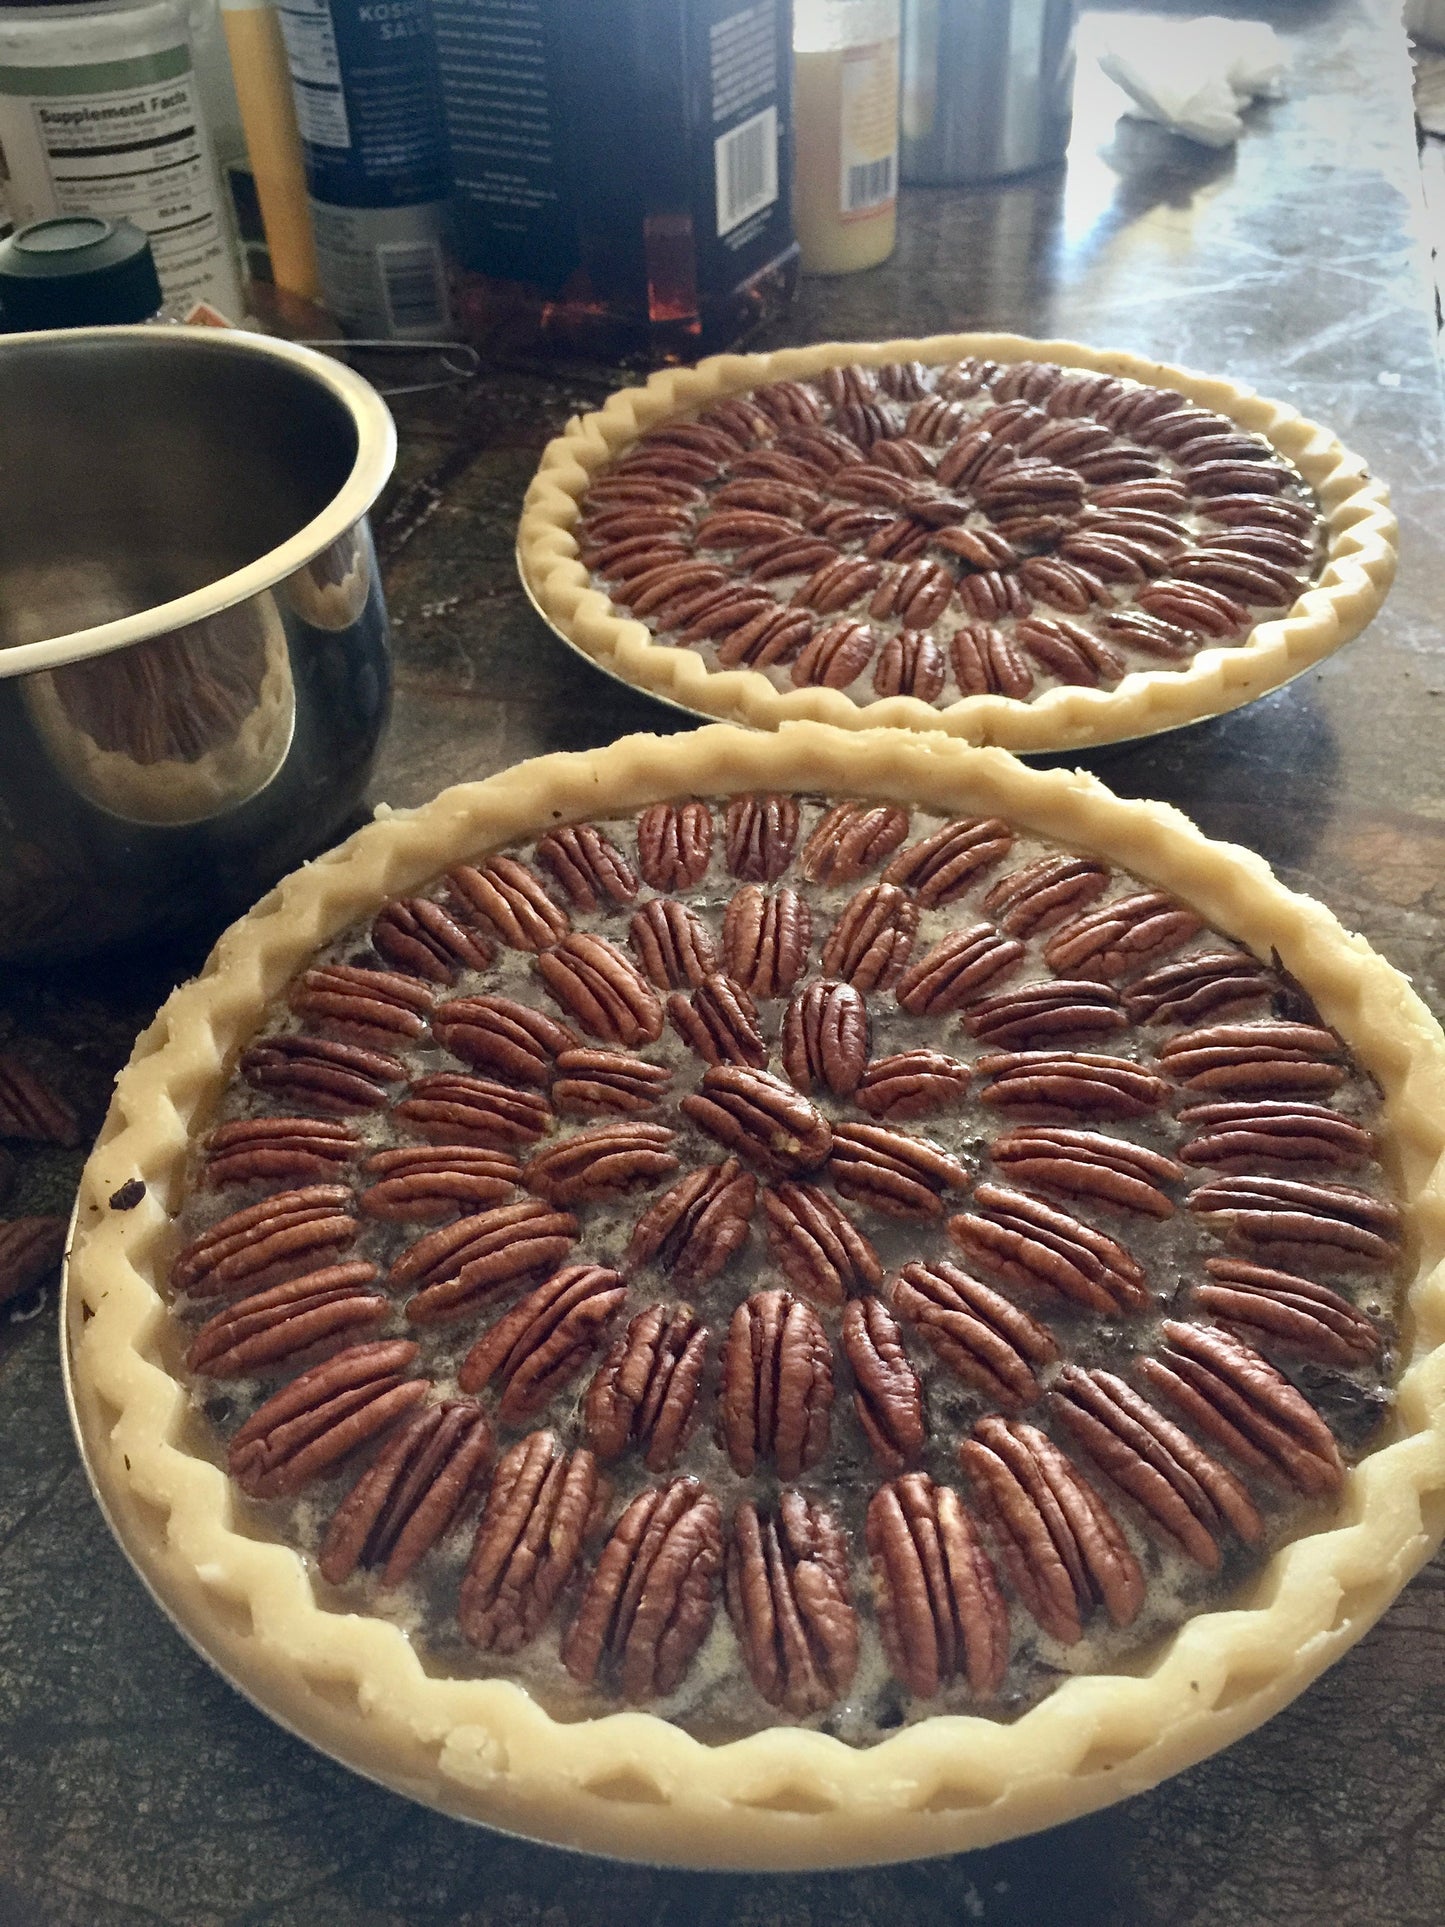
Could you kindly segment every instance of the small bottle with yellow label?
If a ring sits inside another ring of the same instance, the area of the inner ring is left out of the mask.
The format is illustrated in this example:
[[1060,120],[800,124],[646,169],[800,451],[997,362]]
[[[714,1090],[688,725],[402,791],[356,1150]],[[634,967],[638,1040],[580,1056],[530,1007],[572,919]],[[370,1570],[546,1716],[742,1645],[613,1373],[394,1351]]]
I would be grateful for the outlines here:
[[900,0],[794,0],[794,117],[796,148],[794,224],[804,272],[840,274],[871,267],[888,258],[895,246],[898,169]]

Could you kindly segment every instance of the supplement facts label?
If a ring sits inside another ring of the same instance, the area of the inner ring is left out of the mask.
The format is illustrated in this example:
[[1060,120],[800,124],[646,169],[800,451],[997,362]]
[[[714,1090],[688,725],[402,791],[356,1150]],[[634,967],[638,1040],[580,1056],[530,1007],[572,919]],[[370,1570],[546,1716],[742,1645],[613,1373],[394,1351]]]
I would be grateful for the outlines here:
[[291,73],[299,130],[304,141],[317,146],[348,149],[352,141],[346,109],[337,44],[327,0],[289,0],[277,9]]

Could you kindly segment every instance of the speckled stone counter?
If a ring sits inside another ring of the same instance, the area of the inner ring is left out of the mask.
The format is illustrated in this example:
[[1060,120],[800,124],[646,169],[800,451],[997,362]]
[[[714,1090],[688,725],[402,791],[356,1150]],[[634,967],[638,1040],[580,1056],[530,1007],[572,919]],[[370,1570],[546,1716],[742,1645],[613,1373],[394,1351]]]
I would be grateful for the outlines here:
[[[662,1927],[662,1923],[986,1923],[988,1927],[1426,1926],[1445,1918],[1445,1560],[1423,1572],[1374,1632],[1292,1707],[1240,1745],[1143,1797],[1043,1837],[952,1860],[829,1876],[744,1878],[652,1873],[513,1843],[436,1817],[350,1776],[255,1714],[169,1629],[108,1539],[76,1460],[61,1395],[51,1290],[0,1327],[0,1926],[335,1927]],[[1385,611],[1363,640],[1291,686],[1222,721],[1089,759],[1118,790],[1178,802],[1212,834],[1247,842],[1371,938],[1445,1012],[1445,658],[1437,626],[1445,577],[1444,438],[1404,41],[1391,0],[1277,0],[1267,11],[1295,54],[1288,101],[1254,110],[1237,151],[1214,154],[1117,115],[1119,97],[1099,81],[1090,51],[1117,14],[1085,14],[1076,138],[1067,170],[987,189],[909,191],[893,262],[844,282],[808,282],[788,319],[763,344],[987,327],[1072,336],[1227,373],[1323,417],[1391,480],[1403,527],[1402,573]],[[373,794],[398,806],[541,749],[579,747],[677,720],[578,663],[530,614],[512,569],[515,513],[541,444],[573,411],[601,400],[614,378],[593,369],[490,368],[469,388],[404,404],[402,468],[380,523],[397,636],[397,710]],[[0,982],[0,1043],[16,1037],[95,1123],[130,1037],[205,948]],[[60,1206],[74,1163],[58,1153],[28,1160],[15,1210]]]

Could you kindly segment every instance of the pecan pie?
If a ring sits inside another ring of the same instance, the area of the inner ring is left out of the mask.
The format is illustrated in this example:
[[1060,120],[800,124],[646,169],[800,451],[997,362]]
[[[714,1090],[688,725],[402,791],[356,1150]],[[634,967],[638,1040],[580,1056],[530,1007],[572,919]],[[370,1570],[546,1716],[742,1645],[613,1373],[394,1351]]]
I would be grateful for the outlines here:
[[[1445,1238],[1437,1174],[1445,1123],[1427,1107],[1445,1045],[1404,984],[1321,912],[1164,812],[998,755],[802,727],[769,738],[722,730],[533,765],[364,833],[240,925],[143,1043],[92,1163],[71,1277],[91,1317],[78,1341],[82,1421],[103,1491],[134,1551],[161,1505],[169,1536],[138,1556],[176,1608],[269,1704],[322,1700],[342,1755],[430,1798],[551,1836],[655,1851],[664,1811],[682,1818],[673,1858],[884,1857],[1040,1825],[1028,1789],[1034,1760],[1066,1782],[1046,1819],[1098,1803],[1087,1755],[1140,1763],[1123,1792],[1243,1730],[1364,1627],[1432,1542],[1407,1494],[1444,1482],[1420,1323]],[[244,1603],[248,1633],[231,1641],[205,1599]],[[147,1197],[122,1216],[103,1203],[136,1177]]]
[[1021,749],[1054,749],[1142,734],[1232,707],[1272,687],[1355,635],[1375,612],[1393,574],[1395,530],[1382,490],[1325,431],[1231,384],[1121,355],[1011,337],[944,338],[720,358],[618,394],[547,449],[522,519],[518,556],[533,599],[561,634],[616,674],[693,709],[766,727],[806,715],[848,726],[900,723]]

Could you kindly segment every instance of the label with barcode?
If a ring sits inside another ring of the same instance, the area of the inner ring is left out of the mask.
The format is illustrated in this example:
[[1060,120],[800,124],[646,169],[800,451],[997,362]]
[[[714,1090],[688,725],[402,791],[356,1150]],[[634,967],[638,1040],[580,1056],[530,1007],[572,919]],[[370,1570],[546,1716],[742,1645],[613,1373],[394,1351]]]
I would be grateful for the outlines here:
[[844,184],[843,206],[845,213],[884,206],[894,198],[894,156],[890,154],[878,160],[854,164],[848,167]]
[[715,140],[717,233],[720,239],[754,215],[769,207],[778,197],[778,120],[776,106],[771,106]]
[[899,86],[898,43],[896,39],[849,49],[842,57],[840,131],[840,211],[844,219],[860,219],[893,205],[897,190],[897,143]]
[[440,327],[448,315],[441,255],[433,245],[383,244],[377,250],[385,299],[392,329],[398,332],[409,329]]

